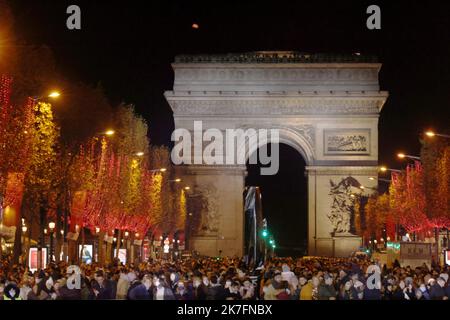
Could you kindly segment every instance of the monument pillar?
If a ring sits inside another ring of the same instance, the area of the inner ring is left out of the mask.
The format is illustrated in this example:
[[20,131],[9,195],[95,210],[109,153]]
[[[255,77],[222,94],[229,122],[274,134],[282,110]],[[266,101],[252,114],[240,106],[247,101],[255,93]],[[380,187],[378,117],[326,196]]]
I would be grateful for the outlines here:
[[246,167],[242,166],[210,165],[192,165],[183,167],[183,178],[192,188],[187,194],[188,204],[188,225],[191,229],[189,233],[189,247],[199,252],[203,255],[214,256],[242,256],[243,252],[244,219],[243,210],[243,193],[245,182]]
[[308,166],[306,169],[308,173],[308,201],[309,205],[308,214],[308,255],[326,256],[345,257],[358,249],[362,244],[362,238],[356,235],[354,206],[361,196],[368,196],[375,191],[372,187],[368,187],[372,181],[369,178],[377,176],[378,167],[374,166]]

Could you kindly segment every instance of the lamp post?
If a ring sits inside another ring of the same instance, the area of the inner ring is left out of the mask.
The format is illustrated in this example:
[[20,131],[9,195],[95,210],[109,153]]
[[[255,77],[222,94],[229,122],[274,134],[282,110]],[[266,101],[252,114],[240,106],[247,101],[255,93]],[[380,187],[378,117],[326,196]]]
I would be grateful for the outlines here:
[[48,225],[50,233],[50,262],[53,262],[53,238],[55,226],[55,224],[54,222],[50,222]]
[[27,231],[27,229],[26,225],[23,225],[22,228],[22,245],[25,258],[24,260],[25,266],[26,264],[27,254],[25,238],[25,234]]

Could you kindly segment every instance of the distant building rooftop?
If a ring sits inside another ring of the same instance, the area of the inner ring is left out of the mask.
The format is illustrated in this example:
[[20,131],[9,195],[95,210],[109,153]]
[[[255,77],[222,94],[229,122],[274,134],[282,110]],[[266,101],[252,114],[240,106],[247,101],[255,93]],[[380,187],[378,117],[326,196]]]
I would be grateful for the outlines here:
[[298,52],[296,51],[256,51],[254,52],[218,54],[207,54],[179,55],[175,57],[175,62],[178,63],[377,63],[379,59],[374,55],[363,55],[359,53],[347,54],[313,53],[315,54]]

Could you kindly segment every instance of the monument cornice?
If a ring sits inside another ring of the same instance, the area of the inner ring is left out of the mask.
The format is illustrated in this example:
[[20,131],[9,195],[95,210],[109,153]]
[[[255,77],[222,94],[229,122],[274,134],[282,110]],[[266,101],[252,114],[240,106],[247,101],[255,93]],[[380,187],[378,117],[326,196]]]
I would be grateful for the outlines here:
[[378,62],[376,55],[361,55],[360,53],[346,54],[320,53],[310,53],[295,51],[254,51],[252,52],[217,54],[183,54],[175,57],[175,63],[182,63],[257,63],[314,63],[333,62],[350,63],[373,62]]
[[341,175],[345,174],[359,176],[359,175],[364,176],[370,176],[377,175],[379,170],[378,166],[306,166],[305,169],[309,174],[316,175]]
[[167,100],[176,116],[184,115],[189,116],[212,115],[216,116],[227,115],[315,115],[355,114],[353,115],[363,114],[378,115],[387,99],[385,95],[366,97],[339,97],[335,96],[325,97],[320,96],[316,97],[243,97],[178,97],[166,95]]

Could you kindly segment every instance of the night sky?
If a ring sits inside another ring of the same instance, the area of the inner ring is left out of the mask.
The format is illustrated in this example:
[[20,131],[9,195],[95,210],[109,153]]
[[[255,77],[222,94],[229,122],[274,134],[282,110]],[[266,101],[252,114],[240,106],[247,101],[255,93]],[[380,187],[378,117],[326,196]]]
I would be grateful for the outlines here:
[[[409,154],[418,154],[420,149],[419,136],[424,129],[432,128],[439,132],[449,133],[450,107],[450,4],[446,1],[299,1],[281,2],[241,1],[234,3],[227,1],[182,1],[178,4],[167,1],[162,5],[154,1],[72,1],[14,0],[12,5],[16,15],[16,31],[29,44],[46,44],[53,49],[60,70],[68,79],[94,84],[101,82],[111,103],[116,104],[123,101],[135,104],[137,110],[149,121],[151,141],[156,144],[170,144],[170,135],[173,129],[172,113],[163,96],[163,91],[172,89],[173,75],[170,64],[178,53],[221,53],[266,50],[295,50],[304,52],[337,53],[359,52],[377,55],[383,64],[380,74],[381,89],[389,91],[390,95],[380,116],[379,133],[380,163],[399,168],[402,163],[395,159],[395,153],[401,150]],[[304,186],[302,158],[283,146],[280,172],[276,177],[260,178],[251,167],[248,183],[259,184],[262,189],[265,211],[281,244],[298,245],[303,241],[294,228],[284,228],[277,212],[283,211],[283,217],[303,224],[306,205],[302,203],[305,187],[296,187],[299,180]],[[82,31],[70,31],[66,29],[66,7],[71,4],[78,4],[82,11]],[[382,29],[373,31],[366,28],[366,7],[371,4],[379,4],[382,12]],[[196,22],[200,29],[190,28]]]

